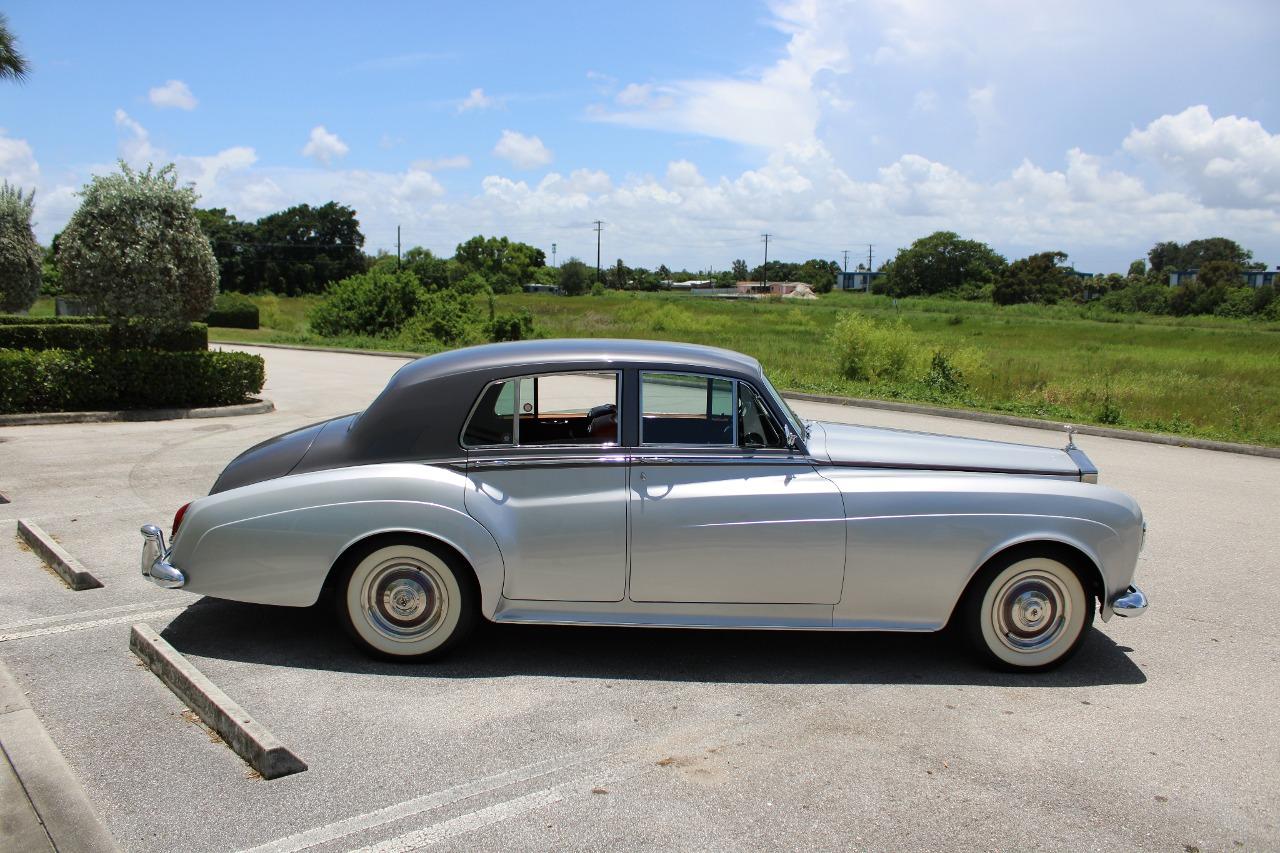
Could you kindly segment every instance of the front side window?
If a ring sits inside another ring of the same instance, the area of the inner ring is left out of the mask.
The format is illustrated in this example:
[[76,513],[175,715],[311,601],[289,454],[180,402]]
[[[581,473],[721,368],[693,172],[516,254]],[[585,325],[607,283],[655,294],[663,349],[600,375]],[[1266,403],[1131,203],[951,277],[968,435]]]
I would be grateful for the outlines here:
[[462,445],[469,447],[498,446],[605,445],[618,443],[618,376],[615,372],[554,373],[492,382],[482,393],[463,432]]
[[746,383],[738,382],[739,422],[738,432],[740,444],[746,448],[770,448],[777,449],[786,447],[785,433],[756,389]]
[[648,445],[685,445],[734,446],[737,442],[733,379],[691,374],[642,372],[641,377],[641,443]]

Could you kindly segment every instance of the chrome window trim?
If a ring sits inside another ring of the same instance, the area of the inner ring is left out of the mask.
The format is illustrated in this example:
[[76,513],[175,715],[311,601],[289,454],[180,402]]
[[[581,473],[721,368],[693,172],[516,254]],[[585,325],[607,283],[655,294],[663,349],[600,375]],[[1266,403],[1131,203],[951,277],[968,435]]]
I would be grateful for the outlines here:
[[[622,414],[622,369],[604,369],[549,371],[497,378],[484,385],[469,410],[458,437],[459,446],[465,451],[522,447],[519,442],[520,385],[523,380],[551,376],[598,375],[613,374],[615,383],[615,406],[619,435],[621,434]],[[512,442],[480,445],[470,445],[465,442],[465,435],[479,405],[489,388],[495,385],[512,381],[516,382],[514,398]],[[619,446],[619,441],[614,442],[526,445],[532,448],[563,449],[582,448],[605,448]]]
[[[739,449],[738,422],[737,414],[738,402],[738,378],[717,374],[694,371],[661,369],[653,370],[637,370],[639,390],[639,427],[637,439],[637,447],[704,448],[728,448]],[[732,426],[732,443],[676,443],[645,442],[643,433],[645,412],[644,394],[645,378],[647,374],[658,375],[687,376],[731,382],[731,407],[729,415]]]

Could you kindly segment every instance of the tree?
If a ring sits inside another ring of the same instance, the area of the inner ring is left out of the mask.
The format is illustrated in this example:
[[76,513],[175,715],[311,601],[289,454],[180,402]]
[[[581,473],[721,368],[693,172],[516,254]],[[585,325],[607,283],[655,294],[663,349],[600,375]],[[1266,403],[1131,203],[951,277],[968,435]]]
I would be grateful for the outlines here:
[[484,277],[495,292],[516,292],[532,278],[532,270],[545,265],[545,254],[542,250],[528,244],[512,241],[505,237],[486,237],[478,235],[456,247],[455,259],[467,273],[477,272]]
[[252,290],[268,290],[289,295],[320,293],[332,282],[365,272],[366,262],[362,249],[365,239],[352,208],[332,202],[317,207],[301,204],[259,219],[255,226],[255,242],[252,267],[249,276]]
[[43,253],[36,241],[31,225],[34,199],[34,191],[26,194],[19,188],[5,181],[0,188],[0,312],[23,312],[29,309],[38,297],[41,285]]
[[1177,270],[1198,269],[1213,261],[1220,261],[1237,264],[1241,269],[1266,268],[1253,262],[1253,252],[1245,249],[1233,240],[1223,237],[1215,237],[1193,240],[1183,246],[1173,241],[1157,243],[1148,254],[1152,270],[1161,271],[1168,269]]
[[593,271],[583,262],[576,257],[572,257],[560,265],[558,285],[565,294],[572,296],[581,295],[587,291],[593,279]]
[[834,288],[837,276],[841,269],[839,264],[834,261],[825,261],[818,259],[811,259],[800,265],[792,274],[790,281],[804,282],[810,284],[816,292],[823,293],[829,292]]
[[620,290],[629,288],[631,274],[631,270],[626,266],[620,257],[614,266],[607,268],[604,272],[605,285],[610,288]]
[[131,317],[142,317],[167,325],[202,319],[211,309],[218,290],[218,266],[208,240],[201,229],[195,212],[196,192],[191,188],[178,186],[174,164],[137,172],[121,161],[119,174],[94,177],[82,192],[83,200],[59,238],[58,262],[64,289],[85,298],[97,311],[118,324]]
[[254,274],[256,227],[253,223],[240,221],[223,208],[196,209],[196,217],[202,231],[208,239],[218,264],[220,291],[252,292],[258,289]]
[[1071,271],[1060,265],[1067,260],[1067,254],[1059,251],[1037,253],[1014,262],[1001,272],[995,284],[993,298],[996,304],[1012,304],[1027,303],[1050,304],[1057,303],[1070,289]]
[[743,281],[747,280],[750,273],[746,261],[741,259],[735,259],[732,263],[732,273],[735,281]]
[[909,247],[898,251],[897,255],[881,269],[885,274],[881,290],[893,296],[928,295],[957,292],[964,288],[976,289],[992,283],[1007,264],[1006,260],[984,243],[962,239],[955,233],[942,231],[917,240]]
[[1133,261],[1129,267],[1127,275],[1131,278],[1140,278],[1145,276],[1147,270],[1145,261],[1139,259]]
[[403,258],[402,267],[415,275],[422,286],[428,290],[441,290],[450,286],[449,270],[447,261],[434,255],[429,249],[415,246],[406,251]]
[[1236,262],[1225,260],[1211,260],[1200,266],[1197,275],[1197,279],[1206,289],[1215,287],[1232,288],[1241,286],[1245,283],[1242,279],[1243,268]]
[[25,80],[29,70],[27,61],[17,48],[17,40],[8,27],[8,21],[6,16],[0,12],[0,79],[9,79],[17,81]]

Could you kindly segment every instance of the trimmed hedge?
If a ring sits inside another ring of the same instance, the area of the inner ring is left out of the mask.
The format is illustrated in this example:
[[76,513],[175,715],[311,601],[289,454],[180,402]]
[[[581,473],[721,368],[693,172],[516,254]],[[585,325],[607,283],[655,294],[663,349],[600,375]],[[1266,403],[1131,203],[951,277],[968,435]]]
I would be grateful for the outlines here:
[[91,352],[53,349],[49,350],[0,350],[0,413],[206,407],[237,404],[260,392],[265,380],[265,364],[260,356],[237,352],[206,351],[190,352],[150,351]]
[[259,308],[252,300],[240,293],[229,292],[218,295],[213,309],[205,319],[205,323],[209,326],[250,329],[258,329],[260,324]]
[[99,321],[94,323],[0,324],[0,349],[48,350],[53,349],[94,351],[143,349],[173,351],[191,351],[206,350],[208,346],[207,326],[195,322],[184,327],[150,330],[139,324],[114,327]]
[[50,325],[67,324],[71,325],[84,324],[102,324],[106,322],[105,318],[90,316],[34,316],[15,314],[0,314],[0,326],[11,325]]

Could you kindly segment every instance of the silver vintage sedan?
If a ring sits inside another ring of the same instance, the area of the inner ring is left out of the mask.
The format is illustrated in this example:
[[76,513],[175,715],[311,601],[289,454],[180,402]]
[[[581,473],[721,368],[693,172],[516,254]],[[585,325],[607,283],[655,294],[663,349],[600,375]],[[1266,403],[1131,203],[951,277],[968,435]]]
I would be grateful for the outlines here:
[[677,343],[615,340],[546,340],[485,345],[423,358],[403,366],[366,410],[277,436],[242,453],[224,469],[209,494],[177,510],[169,545],[157,525],[143,527],[142,573],[158,585],[238,601],[304,607],[331,593],[341,623],[361,648],[400,661],[434,657],[457,645],[481,618],[506,623],[777,629],[936,631],[953,624],[987,663],[1004,668],[1035,671],[1060,664],[1078,648],[1099,610],[1102,619],[1142,614],[1148,602],[1132,582],[1145,528],[1140,508],[1128,495],[1097,484],[1097,468],[1071,443],[1061,449],[800,420],[772,387],[756,360],[732,351]]

